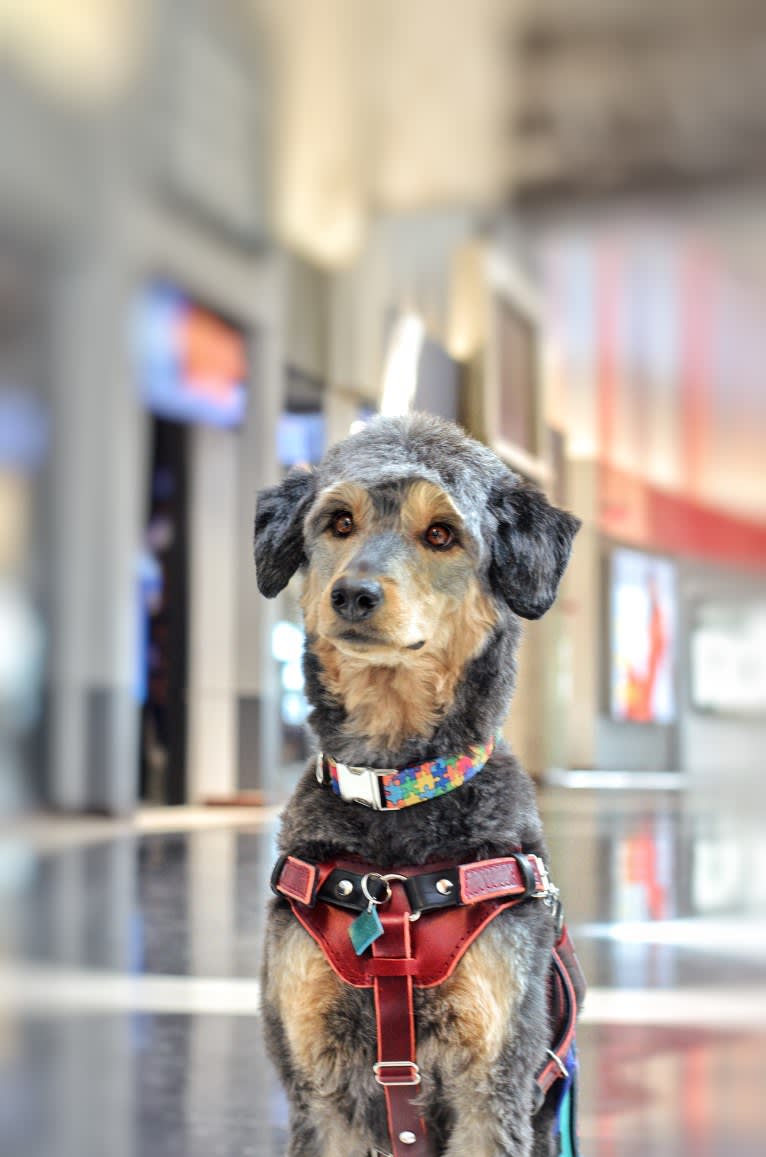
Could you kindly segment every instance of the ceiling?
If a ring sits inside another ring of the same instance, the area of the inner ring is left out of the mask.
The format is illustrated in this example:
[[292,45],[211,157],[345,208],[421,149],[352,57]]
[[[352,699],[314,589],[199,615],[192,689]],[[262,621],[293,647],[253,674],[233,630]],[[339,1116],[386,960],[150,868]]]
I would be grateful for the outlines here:
[[212,36],[224,26],[235,29],[236,49],[254,93],[266,141],[263,169],[268,173],[275,230],[283,241],[332,266],[356,256],[373,215],[464,205],[495,212],[508,206],[558,212],[634,198],[651,199],[760,186],[766,174],[766,4],[761,0],[552,0],[240,0],[188,0],[176,6],[156,0],[40,0],[34,5],[12,5],[0,21],[0,45],[6,57],[54,95],[56,104],[109,102],[147,79],[157,37],[177,40],[167,25],[181,20]]
[[514,52],[518,95],[509,141],[514,158],[512,192],[520,201],[580,199],[646,192],[654,194],[710,187],[734,186],[766,176],[766,5],[757,0],[643,0],[536,0],[520,17]]

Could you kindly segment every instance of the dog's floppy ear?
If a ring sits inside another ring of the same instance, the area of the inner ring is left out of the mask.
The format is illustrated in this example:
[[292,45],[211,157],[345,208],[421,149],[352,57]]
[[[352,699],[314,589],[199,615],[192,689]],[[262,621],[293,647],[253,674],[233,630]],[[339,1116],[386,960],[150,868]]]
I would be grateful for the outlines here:
[[555,599],[560,581],[570,556],[573,539],[581,524],[576,517],[551,505],[542,492],[510,474],[494,485],[488,504],[498,519],[498,528],[492,544],[492,560],[489,573],[493,589],[503,597],[514,612],[527,619],[538,619],[549,609]]
[[315,476],[309,471],[297,469],[291,471],[279,485],[261,491],[257,498],[254,534],[254,553],[258,588],[265,597],[272,598],[281,592],[299,567],[307,561],[304,546],[303,522],[315,492]]

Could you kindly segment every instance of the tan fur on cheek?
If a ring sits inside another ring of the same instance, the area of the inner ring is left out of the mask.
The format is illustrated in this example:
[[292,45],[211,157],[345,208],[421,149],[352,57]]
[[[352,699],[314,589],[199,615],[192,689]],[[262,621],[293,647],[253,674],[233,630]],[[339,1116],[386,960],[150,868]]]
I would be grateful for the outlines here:
[[342,703],[349,715],[347,726],[348,734],[365,736],[385,747],[393,747],[407,737],[429,735],[451,703],[458,683],[466,665],[481,649],[496,623],[497,611],[474,579],[457,605],[429,588],[420,597],[422,606],[428,600],[433,636],[421,651],[396,653],[397,662],[377,662],[366,657],[343,655],[327,638],[319,638],[312,647],[321,664],[327,689]]
[[456,677],[450,689],[450,699],[455,684],[469,661],[479,654],[497,624],[497,610],[489,596],[483,593],[475,580],[454,613],[445,612],[440,619],[440,625],[434,639],[434,647],[440,649],[447,669],[455,671]]
[[309,569],[306,579],[301,600],[303,611],[305,628],[311,634],[316,632],[318,624],[318,613],[321,596],[321,585],[316,571]]

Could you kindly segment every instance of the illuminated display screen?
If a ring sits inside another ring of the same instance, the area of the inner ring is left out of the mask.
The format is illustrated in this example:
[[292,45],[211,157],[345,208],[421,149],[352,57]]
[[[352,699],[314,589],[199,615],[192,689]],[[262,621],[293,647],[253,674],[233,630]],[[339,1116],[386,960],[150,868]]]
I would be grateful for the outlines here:
[[247,344],[245,333],[216,314],[194,302],[176,288],[166,284],[155,284],[143,291],[137,306],[134,340],[141,396],[148,409],[159,416],[173,420],[229,427],[238,426],[243,421],[246,404]]
[[674,678],[675,666],[677,603],[675,567],[669,561],[629,550],[615,550],[611,562],[611,675],[610,704],[612,717],[621,721],[671,723],[676,713]]

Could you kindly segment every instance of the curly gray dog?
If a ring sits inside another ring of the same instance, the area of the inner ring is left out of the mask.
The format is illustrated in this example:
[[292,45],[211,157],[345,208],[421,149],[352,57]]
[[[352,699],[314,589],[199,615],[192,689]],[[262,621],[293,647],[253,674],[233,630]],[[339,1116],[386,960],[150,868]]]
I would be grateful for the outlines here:
[[[283,814],[279,850],[310,883],[300,905],[294,888],[281,891],[270,908],[263,980],[263,1009],[268,1049],[288,1093],[291,1107],[289,1157],[349,1157],[406,1152],[462,1157],[546,1157],[554,1151],[552,1110],[538,1099],[535,1081],[551,1043],[546,980],[557,927],[550,905],[529,901],[503,910],[475,939],[442,984],[415,989],[416,1059],[385,1062],[414,1078],[390,1083],[417,1087],[413,1103],[423,1122],[423,1136],[407,1128],[394,1137],[376,1055],[376,1008],[371,987],[344,983],[307,923],[325,865],[376,866],[360,880],[365,897],[353,915],[375,913],[392,895],[385,874],[474,861],[498,863],[515,848],[540,864],[547,856],[532,784],[502,741],[491,747],[512,695],[520,618],[537,619],[552,605],[580,523],[514,474],[490,451],[449,422],[418,414],[400,418],[379,418],[329,451],[316,471],[296,471],[258,497],[255,526],[255,556],[259,591],[274,598],[297,571],[304,571],[305,675],[313,729],[328,760],[312,761]],[[425,794],[389,808],[347,789],[354,770],[365,765],[387,779],[414,765],[417,772],[458,756],[472,775],[426,782]],[[335,903],[356,886],[351,876],[337,885]],[[492,752],[484,764],[474,766],[464,752]],[[453,891],[452,875],[437,882],[438,893]]]

